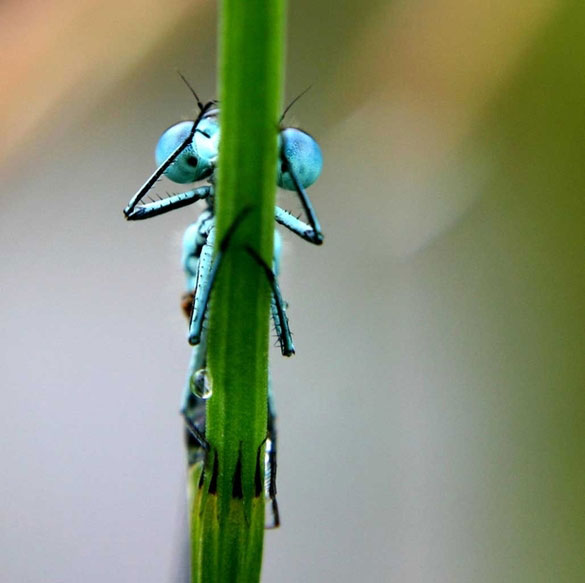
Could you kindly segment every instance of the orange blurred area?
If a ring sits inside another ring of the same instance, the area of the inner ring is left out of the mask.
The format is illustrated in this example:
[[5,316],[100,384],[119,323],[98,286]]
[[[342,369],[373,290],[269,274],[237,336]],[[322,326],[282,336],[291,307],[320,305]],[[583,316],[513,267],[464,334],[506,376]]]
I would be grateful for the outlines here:
[[2,34],[0,38],[0,61],[7,90],[0,95],[0,109],[3,113],[0,132],[4,139],[0,142],[0,161],[14,155],[36,134],[66,120],[68,115],[87,113],[91,107],[97,107],[104,94],[141,62],[166,35],[170,35],[179,22],[184,19],[195,19],[198,13],[208,10],[202,2],[188,2],[184,0],[127,2],[84,0],[57,0],[49,2],[30,0],[11,0],[0,5],[0,18]]

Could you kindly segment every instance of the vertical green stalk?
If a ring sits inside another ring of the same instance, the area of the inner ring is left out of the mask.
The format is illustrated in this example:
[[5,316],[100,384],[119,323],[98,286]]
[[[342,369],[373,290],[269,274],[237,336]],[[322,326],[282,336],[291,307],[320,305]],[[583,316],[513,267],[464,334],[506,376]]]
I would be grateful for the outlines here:
[[208,336],[208,367],[213,389],[206,411],[206,436],[211,446],[202,479],[192,476],[193,500],[191,508],[192,582],[258,582],[260,577],[264,526],[264,442],[267,431],[267,418],[269,286],[262,269],[245,250],[246,245],[252,247],[271,266],[272,261],[277,153],[277,128],[282,94],[285,0],[222,0],[220,17],[220,79],[219,86],[221,137],[215,206],[217,221],[216,248],[236,219],[241,218],[224,255],[212,296]]

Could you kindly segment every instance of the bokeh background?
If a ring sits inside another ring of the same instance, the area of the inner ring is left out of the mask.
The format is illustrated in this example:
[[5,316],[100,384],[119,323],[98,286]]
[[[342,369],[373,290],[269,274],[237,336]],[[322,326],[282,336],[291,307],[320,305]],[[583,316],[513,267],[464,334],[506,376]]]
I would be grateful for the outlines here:
[[[287,361],[273,351],[272,373],[279,416],[279,497],[283,526],[265,537],[264,582],[583,582],[585,560],[585,3],[566,0],[427,0],[339,2],[296,0],[289,9],[286,100],[312,85],[289,118],[319,138],[326,159],[323,176],[310,192],[325,230],[326,244],[316,249],[285,233],[282,283],[298,353]],[[154,168],[153,147],[168,125],[193,115],[194,102],[174,71],[181,68],[204,99],[216,96],[216,5],[203,1],[5,0],[0,6],[0,59],[3,90],[0,96],[1,248],[0,579],[6,582],[184,582],[185,572],[184,461],[178,403],[189,355],[179,301],[183,285],[179,264],[181,234],[198,212],[192,207],[142,223],[127,224],[120,210]],[[295,209],[294,199],[281,194],[281,204]]]

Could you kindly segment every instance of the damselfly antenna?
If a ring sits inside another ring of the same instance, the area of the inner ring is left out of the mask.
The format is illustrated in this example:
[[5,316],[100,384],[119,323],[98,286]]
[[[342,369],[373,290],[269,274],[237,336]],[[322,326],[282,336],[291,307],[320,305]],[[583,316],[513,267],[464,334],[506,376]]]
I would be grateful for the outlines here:
[[293,99],[285,109],[279,120],[279,124],[282,123],[287,113],[296,102],[309,91],[312,87],[312,85],[310,85]]
[[177,71],[178,74],[189,89],[195,98],[197,103],[200,110],[201,111],[203,111],[204,107],[197,94],[194,89],[189,82],[182,73],[178,70]]

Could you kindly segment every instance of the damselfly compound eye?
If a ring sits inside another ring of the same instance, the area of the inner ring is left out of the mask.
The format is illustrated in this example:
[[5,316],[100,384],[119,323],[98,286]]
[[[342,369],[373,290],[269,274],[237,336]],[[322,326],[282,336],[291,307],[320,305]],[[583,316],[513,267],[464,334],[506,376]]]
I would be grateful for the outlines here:
[[289,190],[294,191],[296,187],[289,171],[291,168],[302,188],[307,188],[315,182],[321,173],[322,165],[322,156],[320,148],[315,139],[304,131],[294,128],[284,128],[279,135],[279,152],[280,162],[278,167],[277,182],[279,187]]
[[[194,121],[184,121],[176,124],[167,129],[161,136],[157,144],[155,151],[155,159],[157,165],[161,165],[188,137],[193,127]],[[165,175],[171,180],[178,183],[189,183],[197,181],[197,157],[194,152],[192,140],[190,141],[169,167],[165,171]]]
[[[184,184],[198,181],[211,176],[217,157],[219,134],[219,128],[216,117],[200,119],[197,127],[190,140],[185,144],[184,148],[164,172],[169,179],[175,182]],[[176,124],[167,129],[160,138],[155,149],[155,157],[157,165],[163,164],[171,154],[187,140],[193,131],[193,121],[184,121]]]

